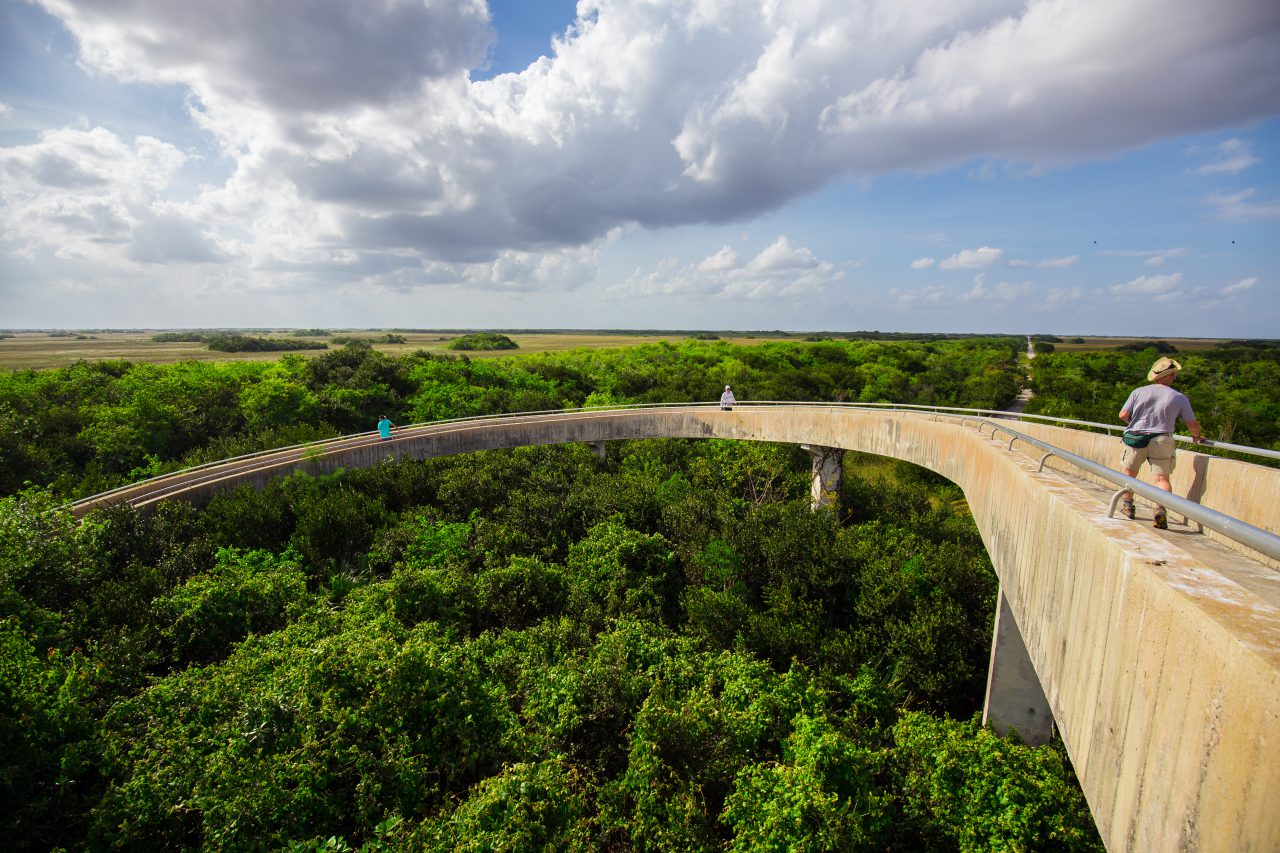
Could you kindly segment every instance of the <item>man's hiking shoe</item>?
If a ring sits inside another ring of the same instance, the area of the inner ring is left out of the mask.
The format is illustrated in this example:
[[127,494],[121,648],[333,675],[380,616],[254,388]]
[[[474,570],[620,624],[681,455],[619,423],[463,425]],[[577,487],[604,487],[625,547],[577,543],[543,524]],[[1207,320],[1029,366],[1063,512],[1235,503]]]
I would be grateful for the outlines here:
[[1123,500],[1120,505],[1121,513],[1127,518],[1131,520],[1136,519],[1136,514],[1134,502],[1131,500]]
[[1154,527],[1163,530],[1168,528],[1166,512],[1162,509],[1156,511],[1154,519]]

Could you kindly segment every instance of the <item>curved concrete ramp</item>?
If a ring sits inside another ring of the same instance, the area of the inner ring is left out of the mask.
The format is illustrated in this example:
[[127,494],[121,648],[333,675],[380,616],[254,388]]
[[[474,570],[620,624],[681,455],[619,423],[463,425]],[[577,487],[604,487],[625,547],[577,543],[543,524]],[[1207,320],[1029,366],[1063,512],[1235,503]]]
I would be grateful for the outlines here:
[[[388,457],[422,458],[520,446],[664,437],[764,440],[848,449],[903,459],[944,475],[962,487],[1000,580],[1001,587],[1107,846],[1113,851],[1195,850],[1280,851],[1280,576],[1273,568],[1176,523],[1166,532],[1106,514],[1110,490],[1062,470],[1038,470],[1040,461],[958,419],[895,411],[780,405],[741,407],[727,414],[708,407],[670,407],[494,418],[405,429],[385,443],[363,435],[315,448],[268,454],[103,496],[95,505],[127,498],[141,505],[171,497],[200,501],[219,488],[268,480],[299,469],[315,473],[375,464]],[[1176,488],[1197,487],[1201,502],[1274,532],[1280,493],[1280,470],[1183,453]],[[1038,437],[1083,455],[1115,456],[1117,440],[1051,427],[1038,427]]]

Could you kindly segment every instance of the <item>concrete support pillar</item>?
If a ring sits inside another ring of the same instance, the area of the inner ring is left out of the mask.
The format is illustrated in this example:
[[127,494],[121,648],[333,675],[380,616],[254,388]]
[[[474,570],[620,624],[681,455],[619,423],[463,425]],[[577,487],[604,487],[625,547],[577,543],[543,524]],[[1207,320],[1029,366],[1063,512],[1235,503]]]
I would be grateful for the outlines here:
[[590,441],[585,443],[598,458],[602,459],[606,458],[606,441]]
[[801,445],[812,457],[811,507],[815,510],[828,507],[838,511],[843,475],[843,463],[844,449],[810,445]]
[[1026,648],[1021,632],[1016,624],[1001,586],[993,638],[982,724],[991,725],[998,734],[1004,735],[1014,728],[1027,745],[1043,745],[1051,739],[1053,723],[1052,713]]

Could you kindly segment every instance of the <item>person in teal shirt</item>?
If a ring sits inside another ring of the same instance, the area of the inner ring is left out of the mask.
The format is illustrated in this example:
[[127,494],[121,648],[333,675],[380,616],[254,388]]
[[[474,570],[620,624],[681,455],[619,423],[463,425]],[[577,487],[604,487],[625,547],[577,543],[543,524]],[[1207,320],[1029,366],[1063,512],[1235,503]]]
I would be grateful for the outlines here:
[[377,426],[381,440],[387,440],[391,438],[391,429],[398,428],[384,413],[378,422]]

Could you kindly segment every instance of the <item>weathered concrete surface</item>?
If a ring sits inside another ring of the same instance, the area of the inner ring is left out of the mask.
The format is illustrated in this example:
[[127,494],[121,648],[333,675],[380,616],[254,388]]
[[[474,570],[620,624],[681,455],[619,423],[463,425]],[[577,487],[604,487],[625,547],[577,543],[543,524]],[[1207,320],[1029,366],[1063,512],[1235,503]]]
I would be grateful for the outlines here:
[[[1171,482],[1174,492],[1272,533],[1280,534],[1280,469],[1267,468],[1236,460],[1219,458],[1190,450],[1188,445],[1179,443],[1176,455],[1176,466]],[[1114,469],[1118,469],[1122,445],[1118,435],[1106,435],[1029,422],[1008,424],[1014,429]],[[1225,545],[1280,569],[1278,564],[1212,531],[1204,531],[1206,535]],[[1075,473],[1075,469],[1050,457],[1046,465],[1058,470]],[[1138,478],[1153,483],[1149,466],[1144,465]],[[1040,455],[1033,447],[1025,452]],[[1089,475],[1087,479],[1101,482]]]
[[810,454],[812,462],[811,503],[812,509],[830,508],[838,510],[843,483],[843,463],[844,451],[837,448],[801,445]]
[[983,725],[990,725],[998,734],[1007,735],[1012,728],[1029,745],[1042,745],[1051,741],[1053,729],[1052,713],[1021,634],[1002,589],[998,599],[983,714]]
[[[302,460],[300,451],[185,475],[191,500],[240,482],[262,483],[293,470],[324,471],[370,465],[390,456],[421,458],[524,445],[661,437],[751,439],[826,446],[901,458],[934,470],[962,487],[988,551],[1098,825],[1110,850],[1280,851],[1280,602],[1280,574],[1202,537],[1106,517],[1106,491],[1051,469],[1038,472],[1039,454],[1029,456],[952,419],[902,412],[778,406],[737,408],[733,412],[677,407],[513,418],[404,430],[389,442],[347,438]],[[1187,453],[1174,481],[1183,492],[1190,474],[1204,504],[1274,531],[1280,471],[1215,459],[1186,465]],[[1116,440],[1025,424],[1017,427],[1077,453],[1112,465]]]

